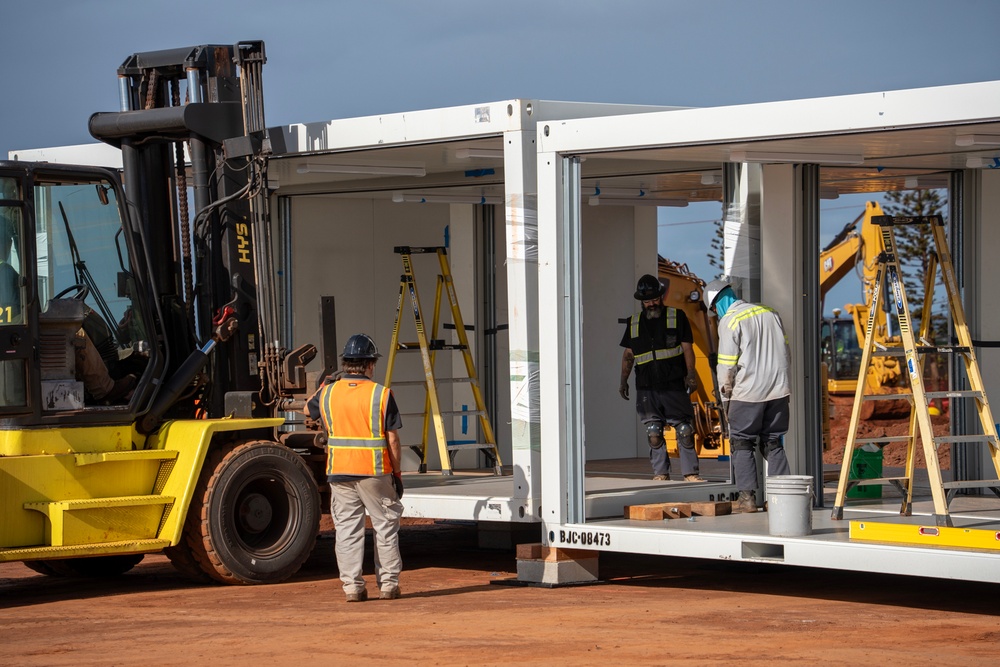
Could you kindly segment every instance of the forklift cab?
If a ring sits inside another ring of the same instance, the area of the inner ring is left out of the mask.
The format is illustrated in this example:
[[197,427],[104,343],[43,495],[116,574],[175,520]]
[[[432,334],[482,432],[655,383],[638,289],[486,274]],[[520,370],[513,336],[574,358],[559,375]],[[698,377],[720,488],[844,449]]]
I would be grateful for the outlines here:
[[41,423],[86,417],[87,412],[101,412],[105,421],[110,413],[120,413],[124,422],[136,413],[143,392],[138,391],[115,406],[101,400],[109,383],[132,373],[137,379],[145,373],[156,350],[150,345],[148,304],[142,299],[132,242],[127,230],[123,191],[116,172],[107,169],[10,162],[0,162],[0,413],[5,418],[22,415],[21,423]]

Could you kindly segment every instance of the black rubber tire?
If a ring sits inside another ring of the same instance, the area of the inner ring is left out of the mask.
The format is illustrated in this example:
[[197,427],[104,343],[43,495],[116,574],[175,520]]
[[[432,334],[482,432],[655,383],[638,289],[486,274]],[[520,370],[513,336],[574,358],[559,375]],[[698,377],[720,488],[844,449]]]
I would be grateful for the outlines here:
[[50,564],[51,561],[42,560],[40,561],[23,561],[23,564],[30,569],[40,574],[48,576],[62,576],[54,570]]
[[145,554],[121,554],[85,558],[57,559],[38,561],[25,561],[25,565],[34,571],[51,576],[60,576],[86,578],[115,577],[126,573],[143,560]]
[[222,448],[210,454],[195,493],[185,526],[185,538],[193,555],[207,574],[217,581],[233,584],[254,584],[277,583],[293,575],[311,554],[318,533],[320,513],[318,488],[310,470],[296,453],[284,447],[268,441],[253,441]]
[[177,546],[164,548],[164,553],[176,570],[194,582],[203,584],[218,583],[202,567],[193,550],[183,537]]

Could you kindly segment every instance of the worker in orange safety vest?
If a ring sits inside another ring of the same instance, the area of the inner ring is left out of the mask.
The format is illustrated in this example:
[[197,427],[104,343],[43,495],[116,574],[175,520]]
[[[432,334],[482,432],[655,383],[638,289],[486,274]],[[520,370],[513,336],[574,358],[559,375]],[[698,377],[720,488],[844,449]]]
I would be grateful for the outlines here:
[[400,501],[403,491],[400,463],[400,442],[397,432],[403,423],[391,390],[373,381],[376,361],[380,356],[373,340],[365,334],[356,334],[347,341],[342,355],[341,376],[323,387],[308,401],[307,409],[311,419],[320,420],[327,435],[327,473],[332,493],[332,512],[336,530],[336,558],[347,602],[360,602],[368,598],[362,573],[366,510],[375,532],[375,571],[380,600],[400,598],[399,577],[402,567],[398,543],[398,532],[403,507]]

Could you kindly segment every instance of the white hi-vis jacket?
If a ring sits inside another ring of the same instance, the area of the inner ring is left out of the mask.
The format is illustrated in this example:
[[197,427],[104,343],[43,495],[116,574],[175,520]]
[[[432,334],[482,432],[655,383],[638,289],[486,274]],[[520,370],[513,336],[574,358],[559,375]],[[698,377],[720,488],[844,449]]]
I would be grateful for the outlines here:
[[718,327],[719,339],[717,372],[720,387],[729,384],[732,388],[731,400],[750,402],[764,402],[790,395],[789,367],[790,363],[790,352],[787,339],[778,313],[769,307],[737,300],[730,306]]

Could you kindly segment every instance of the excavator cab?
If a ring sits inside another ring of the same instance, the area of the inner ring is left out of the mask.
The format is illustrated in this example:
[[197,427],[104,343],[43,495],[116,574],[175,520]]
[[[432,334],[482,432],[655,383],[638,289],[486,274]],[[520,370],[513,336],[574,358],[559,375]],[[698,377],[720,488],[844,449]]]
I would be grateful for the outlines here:
[[837,317],[823,319],[821,326],[821,360],[827,367],[829,387],[832,393],[853,392],[859,375],[862,352],[858,344],[853,319]]
[[140,405],[143,392],[132,389],[144,374],[156,352],[150,344],[148,301],[142,294],[134,259],[136,252],[126,231],[122,189],[116,172],[107,169],[20,163],[0,163],[0,237],[0,340],[4,341],[0,366],[3,382],[0,391],[0,412],[22,425],[87,420],[87,412],[100,412],[93,417],[105,422],[117,415],[127,423]]

